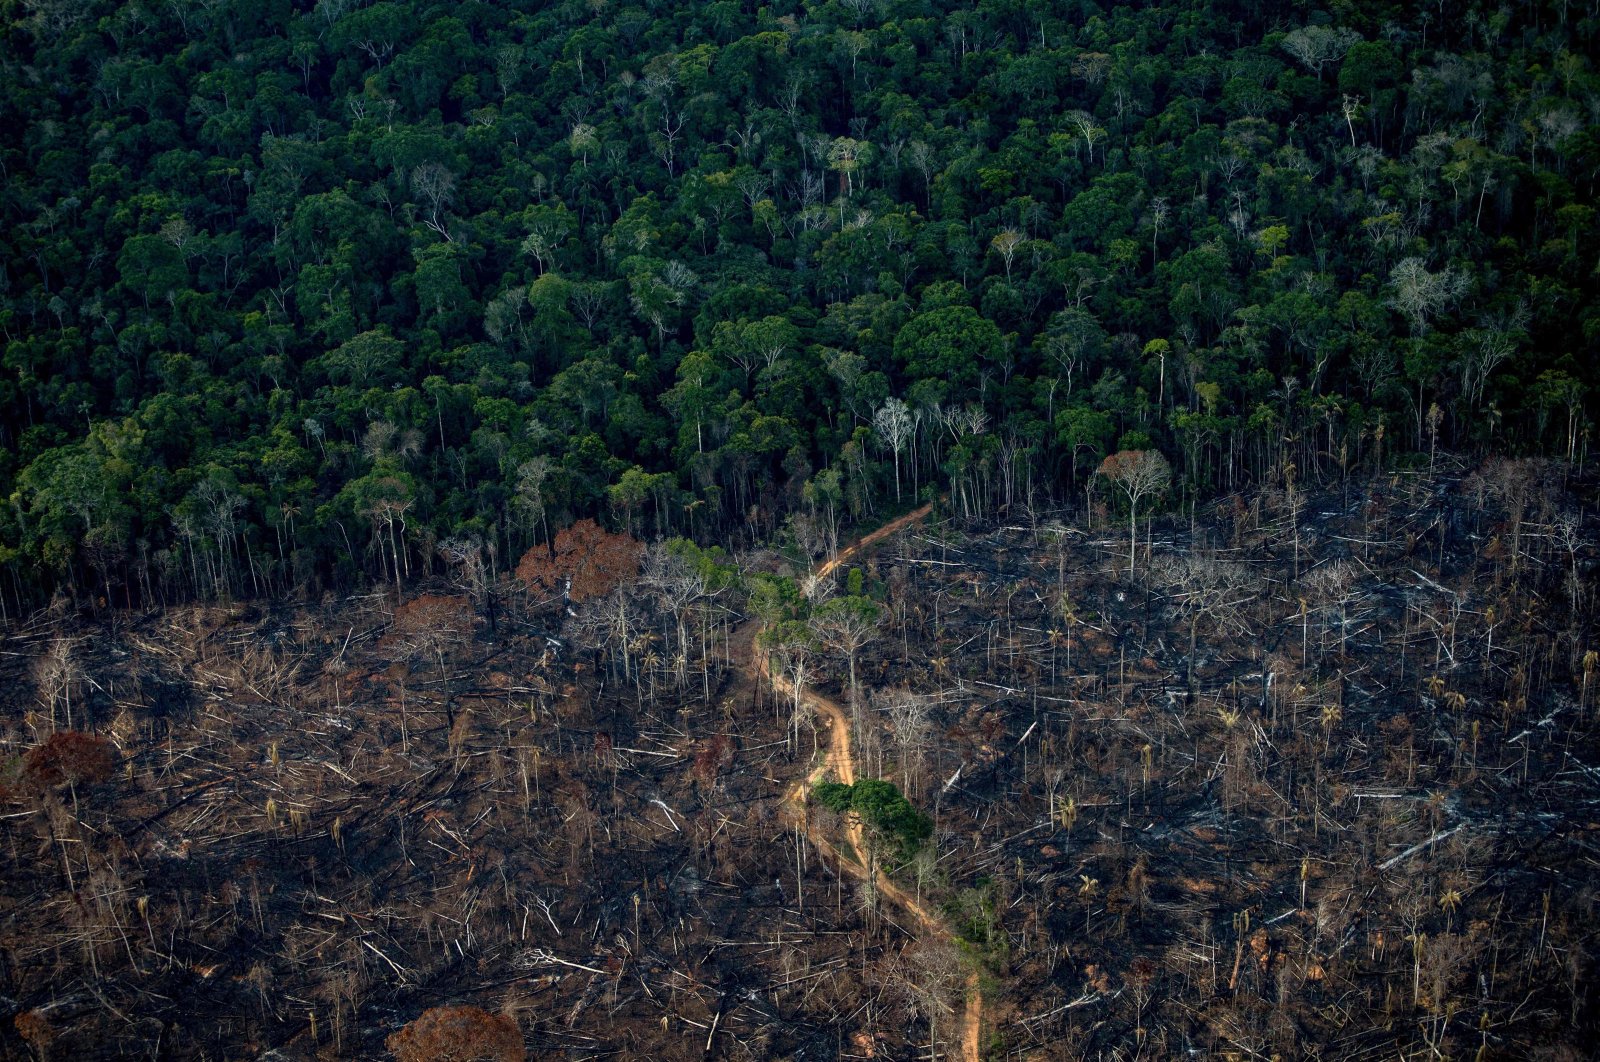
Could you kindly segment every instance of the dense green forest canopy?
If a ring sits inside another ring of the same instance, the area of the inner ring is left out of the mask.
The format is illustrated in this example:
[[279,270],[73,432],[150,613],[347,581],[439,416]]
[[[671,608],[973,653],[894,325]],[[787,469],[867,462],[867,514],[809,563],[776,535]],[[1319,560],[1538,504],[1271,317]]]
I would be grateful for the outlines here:
[[816,545],[887,499],[941,490],[972,514],[1044,499],[1077,500],[1107,452],[1155,447],[1172,459],[1176,490],[1192,496],[1290,474],[1326,476],[1451,446],[1581,458],[1588,438],[1597,349],[1595,184],[1600,168],[1599,4],[1591,3],[1154,3],[899,0],[624,2],[4,0],[0,211],[0,562],[7,610],[59,589],[125,603],[399,583],[455,563],[501,571],[577,517],[598,517],[618,530],[742,543],[783,530]]

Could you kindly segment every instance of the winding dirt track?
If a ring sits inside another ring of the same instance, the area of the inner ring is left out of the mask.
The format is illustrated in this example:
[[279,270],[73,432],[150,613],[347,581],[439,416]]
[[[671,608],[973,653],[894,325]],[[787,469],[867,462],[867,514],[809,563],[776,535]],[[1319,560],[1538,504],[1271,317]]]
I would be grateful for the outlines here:
[[[807,796],[814,785],[830,776],[845,784],[854,784],[856,777],[848,715],[835,701],[806,689],[801,696],[826,723],[829,736],[828,749],[821,763],[789,792],[785,801],[804,827],[812,844],[850,873],[861,878],[867,873],[865,860],[841,853],[838,847],[807,819],[804,809]],[[823,579],[871,546],[928,517],[932,505],[925,505],[886,524],[836,552],[815,568],[814,575]],[[879,894],[908,913],[923,932],[939,939],[950,939],[949,929],[919,901],[878,870],[874,879]],[[982,999],[978,975],[974,972],[967,977],[965,1006],[961,1024],[961,1056],[964,1062],[981,1062]],[[753,680],[770,680],[775,689],[793,696],[793,686],[785,677],[769,675],[765,654],[757,647],[751,653]],[[846,839],[853,854],[866,852],[864,826],[852,816],[847,820]]]

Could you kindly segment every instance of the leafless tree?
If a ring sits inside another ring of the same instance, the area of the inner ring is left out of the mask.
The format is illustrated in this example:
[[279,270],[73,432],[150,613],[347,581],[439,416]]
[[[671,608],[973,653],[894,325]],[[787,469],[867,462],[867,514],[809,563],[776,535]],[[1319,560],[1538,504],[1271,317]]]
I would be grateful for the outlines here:
[[741,174],[735,178],[734,184],[743,197],[748,208],[753,210],[758,202],[767,196],[770,185],[770,178],[764,174],[750,171]]
[[536,528],[544,525],[546,510],[545,485],[550,473],[549,461],[547,457],[540,455],[523,462],[517,467],[514,491],[509,505],[515,522],[525,533],[532,534]]
[[890,397],[874,415],[873,422],[874,429],[889,447],[893,453],[896,487],[896,500],[900,500],[900,455],[911,438],[915,424],[906,403],[898,398]]
[[583,321],[585,328],[592,331],[604,308],[608,297],[608,288],[604,282],[576,282],[569,285],[569,302],[575,314]]
[[1239,625],[1244,608],[1255,597],[1252,574],[1244,566],[1209,555],[1190,555],[1165,559],[1155,567],[1156,582],[1175,588],[1169,600],[1180,616],[1188,619],[1188,685],[1192,691],[1195,687],[1195,669],[1199,624],[1205,619],[1209,629],[1225,630]]
[[467,592],[475,603],[481,606],[485,600],[493,577],[483,541],[472,533],[452,537],[441,542],[436,548],[436,552],[446,565],[456,585]]
[[452,201],[455,193],[456,175],[438,161],[426,161],[413,168],[410,177],[411,189],[420,201],[424,214],[422,219],[425,226],[441,235],[448,242],[452,242],[445,211]]
[[[403,550],[399,548],[407,534],[406,516],[414,502],[408,486],[396,476],[385,476],[377,481],[376,490],[364,502],[360,512],[369,522],[372,533],[371,547],[375,550],[383,567],[391,568],[397,595],[403,590],[402,577],[409,578],[409,549]],[[385,544],[388,548],[388,556],[384,555]]]
[[772,639],[769,645],[769,650],[781,673],[789,681],[792,693],[788,740],[791,750],[798,741],[800,725],[805,716],[804,690],[811,677],[814,647],[810,638],[797,630],[789,630]]
[[1152,228],[1152,269],[1157,264],[1159,235],[1162,227],[1170,215],[1170,203],[1166,196],[1158,196],[1151,199],[1150,212]]
[[1526,304],[1520,302],[1510,312],[1488,319],[1479,327],[1470,329],[1463,335],[1462,372],[1463,393],[1472,409],[1477,409],[1481,404],[1484,391],[1494,370],[1514,354],[1519,343],[1526,339],[1525,331],[1531,315]]
[[505,45],[496,50],[494,54],[494,70],[496,83],[504,101],[515,86],[521,74],[525,61],[522,49],[513,45]]
[[862,22],[878,13],[881,0],[841,0],[842,6],[852,14],[857,28],[861,26]]
[[1292,30],[1283,38],[1282,48],[1320,79],[1324,67],[1343,58],[1352,46],[1361,40],[1360,34],[1347,28],[1313,25]]
[[923,179],[926,197],[931,186],[931,176],[938,166],[937,156],[935,150],[923,140],[912,140],[908,146],[907,155],[910,162]]
[[1492,499],[1504,508],[1509,533],[1510,569],[1513,573],[1518,571],[1522,559],[1524,531],[1530,506],[1548,490],[1549,462],[1536,458],[1508,458],[1498,457],[1490,460],[1466,482],[1468,489],[1475,491],[1481,499]]
[[944,1018],[955,1016],[960,991],[965,979],[960,952],[949,941],[933,939],[923,941],[899,955],[890,973],[890,982],[897,988],[908,1005],[929,1021],[930,1060],[951,1056],[940,1050],[939,1029]]
[[1407,319],[1414,335],[1420,336],[1426,332],[1433,317],[1454,303],[1467,291],[1469,280],[1464,274],[1448,266],[1436,271],[1429,271],[1421,258],[1409,257],[1399,262],[1391,272],[1390,281],[1392,286],[1391,305]]
[[73,725],[72,691],[82,679],[82,670],[75,654],[73,640],[59,636],[52,640],[46,652],[34,661],[33,674],[40,700],[45,706],[49,719],[49,727],[52,732],[57,729],[56,709],[59,702],[65,708],[65,727],[70,730]]
[[[1356,568],[1347,561],[1335,560],[1320,566],[1308,573],[1301,581],[1304,594],[1302,610],[1303,618],[1310,604],[1315,604],[1324,615],[1319,641],[1319,652],[1322,648],[1323,637],[1330,619],[1334,619],[1339,632],[1338,644],[1340,656],[1345,652],[1348,611],[1350,603],[1355,600]],[[1302,664],[1306,665],[1306,630],[1303,619],[1302,636]]]
[[812,622],[814,628],[825,643],[846,655],[848,671],[848,698],[852,711],[854,736],[859,743],[866,730],[862,716],[856,667],[859,651],[879,636],[880,610],[874,602],[860,597],[844,597],[829,602],[814,612]]
[[925,758],[933,736],[932,706],[928,698],[903,689],[884,690],[876,696],[877,706],[889,716],[899,763],[899,774],[903,790],[910,798],[920,791]]
[[706,594],[705,580],[699,573],[668,550],[663,543],[655,543],[647,549],[639,582],[641,586],[653,595],[663,610],[673,618],[676,631],[676,642],[672,655],[677,683],[681,690],[686,681],[690,647],[687,620],[691,607]]

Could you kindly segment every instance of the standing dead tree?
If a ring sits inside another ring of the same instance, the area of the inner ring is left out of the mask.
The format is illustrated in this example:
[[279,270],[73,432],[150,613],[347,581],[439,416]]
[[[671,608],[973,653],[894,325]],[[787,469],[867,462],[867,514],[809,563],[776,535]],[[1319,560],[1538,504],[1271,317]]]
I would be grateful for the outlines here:
[[900,455],[914,434],[915,424],[907,404],[900,399],[891,397],[874,415],[873,424],[874,429],[893,454],[896,486],[896,501],[900,499]]
[[915,797],[921,788],[921,780],[926,768],[925,760],[934,735],[934,722],[931,712],[933,702],[929,697],[921,696],[903,688],[883,691],[876,697],[879,707],[889,715],[899,762],[899,779],[901,787],[908,797]]
[[676,635],[671,657],[677,687],[680,691],[686,686],[691,644],[688,620],[692,606],[707,594],[704,577],[659,542],[650,547],[646,554],[640,582],[655,598],[657,602],[673,619]]
[[1325,650],[1326,632],[1331,620],[1338,630],[1338,654],[1343,656],[1348,640],[1349,605],[1358,600],[1356,589],[1356,569],[1348,561],[1335,560],[1318,567],[1305,575],[1300,581],[1304,594],[1300,600],[1302,623],[1302,666],[1309,666],[1307,639],[1310,611],[1313,605],[1322,616],[1318,645],[1320,657]]
[[1156,567],[1157,582],[1177,588],[1169,600],[1179,616],[1188,619],[1187,684],[1192,694],[1196,687],[1195,670],[1199,624],[1204,620],[1218,629],[1238,624],[1242,610],[1254,596],[1251,573],[1244,566],[1208,555],[1192,555],[1167,559]]
[[1524,553],[1524,537],[1530,509],[1534,511],[1536,519],[1542,519],[1550,504],[1552,469],[1550,462],[1535,458],[1492,458],[1463,485],[1481,500],[1497,502],[1504,512],[1504,525],[1502,538],[1509,550],[1509,572],[1514,578],[1519,573]]
[[63,703],[65,710],[65,725],[69,730],[73,726],[72,703],[72,690],[83,678],[82,670],[75,653],[72,641],[64,637],[57,637],[51,643],[46,653],[34,661],[33,672],[40,700],[47,708],[51,732],[57,728],[57,703]]
[[848,663],[848,698],[852,709],[854,736],[859,743],[864,731],[857,680],[857,661],[860,650],[877,638],[881,616],[879,605],[867,598],[853,595],[829,601],[814,612],[812,624],[826,643],[846,655]]
[[[761,645],[778,665],[779,673],[787,677],[792,691],[792,704],[788,739],[791,750],[797,743],[800,723],[803,717],[805,705],[804,690],[811,674],[812,659],[816,648],[816,637],[809,625],[800,621],[788,620],[777,623],[760,635]],[[774,678],[774,688],[778,689],[778,680]]]
[[950,1051],[941,1050],[940,1031],[944,1016],[954,1017],[963,979],[962,958],[955,945],[944,941],[926,941],[902,953],[894,961],[888,973],[888,981],[910,1008],[926,1017],[929,1027],[929,1058],[950,1057]]

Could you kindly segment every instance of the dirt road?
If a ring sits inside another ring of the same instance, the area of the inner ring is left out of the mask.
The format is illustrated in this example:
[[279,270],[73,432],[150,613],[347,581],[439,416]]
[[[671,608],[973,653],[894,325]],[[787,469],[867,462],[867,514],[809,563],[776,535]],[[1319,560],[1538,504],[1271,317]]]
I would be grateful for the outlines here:
[[[786,796],[786,801],[801,822],[807,822],[807,834],[812,844],[852,874],[863,877],[867,872],[867,861],[859,855],[867,850],[863,824],[853,816],[847,819],[846,837],[851,853],[845,854],[804,815],[805,802],[812,786],[829,777],[847,785],[856,781],[849,721],[846,711],[833,700],[805,689],[801,697],[824,720],[828,733],[828,747],[822,762]],[[928,517],[932,505],[924,505],[859,538],[816,566],[813,574],[822,579],[875,544]],[[948,928],[924,905],[878,870],[874,878],[879,895],[909,914],[922,932],[942,940],[951,937]],[[962,1062],[981,1062],[982,999],[978,975],[974,972],[968,976],[960,1042]],[[783,676],[769,676],[765,655],[758,648],[751,653],[753,681],[769,680],[776,690],[793,695],[793,685]]]

